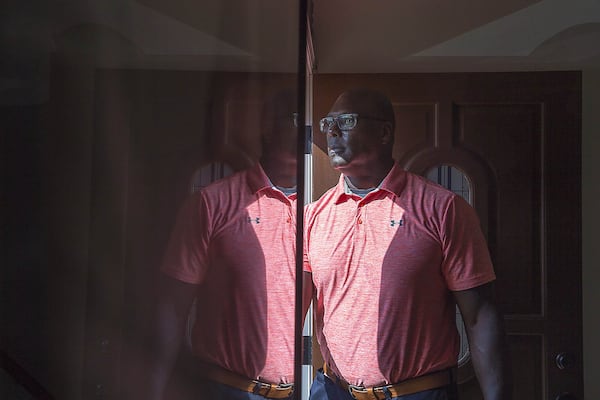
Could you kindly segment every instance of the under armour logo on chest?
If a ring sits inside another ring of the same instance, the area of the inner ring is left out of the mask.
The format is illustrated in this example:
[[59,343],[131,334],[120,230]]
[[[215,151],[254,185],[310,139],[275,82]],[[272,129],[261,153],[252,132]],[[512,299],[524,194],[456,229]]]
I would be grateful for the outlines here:
[[260,217],[253,218],[249,217],[247,218],[247,222],[252,223],[259,224],[260,222]]
[[390,220],[390,226],[393,227],[398,226],[402,226],[404,225],[404,221],[403,219],[397,220],[392,220],[394,219]]

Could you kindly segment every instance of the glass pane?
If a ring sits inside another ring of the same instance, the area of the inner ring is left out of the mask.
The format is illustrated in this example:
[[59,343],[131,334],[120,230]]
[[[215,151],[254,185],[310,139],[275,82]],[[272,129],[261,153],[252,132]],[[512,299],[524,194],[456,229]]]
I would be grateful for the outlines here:
[[[159,342],[154,335],[158,315],[172,320],[161,326],[187,344],[166,389],[175,398],[187,398],[208,368],[204,364],[275,384],[294,381],[294,340],[297,135],[305,130],[302,112],[304,85],[298,83],[307,70],[297,55],[305,38],[300,37],[299,0],[257,2],[211,0],[196,2],[152,0],[122,1],[46,2],[10,2],[2,7],[0,41],[0,139],[1,260],[0,318],[2,350],[56,398],[150,398],[138,389],[163,390],[147,383],[162,381],[151,373]],[[177,305],[175,314],[156,314]],[[182,332],[171,329],[179,320]],[[190,319],[182,317],[194,305]]]
[[432,181],[437,183],[465,199],[468,203],[472,205],[471,197],[472,198],[470,181],[466,175],[459,169],[453,166],[447,165],[441,165],[431,169],[426,173],[426,177]]
[[[458,195],[462,197],[471,205],[472,193],[469,177],[459,169],[453,166],[447,165],[441,165],[431,169],[426,173],[426,177]],[[460,337],[460,351],[458,359],[459,367],[470,360],[470,354],[466,331],[461,315],[457,306],[456,311],[456,322]]]

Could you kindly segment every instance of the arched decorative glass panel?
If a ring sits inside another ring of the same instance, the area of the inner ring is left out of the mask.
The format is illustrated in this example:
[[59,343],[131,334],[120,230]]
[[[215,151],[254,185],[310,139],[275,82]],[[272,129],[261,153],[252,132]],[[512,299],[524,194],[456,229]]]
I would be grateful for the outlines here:
[[[465,199],[468,203],[472,205],[472,191],[470,181],[467,175],[459,169],[450,165],[439,165],[429,170],[425,176],[430,180],[437,183]],[[456,311],[456,322],[460,337],[460,350],[458,360],[458,366],[464,365],[470,358],[470,353],[467,336],[462,317],[457,306]]]
[[470,181],[466,174],[458,168],[450,165],[441,165],[430,169],[425,176],[432,181],[463,197],[468,203],[472,205],[472,194]]

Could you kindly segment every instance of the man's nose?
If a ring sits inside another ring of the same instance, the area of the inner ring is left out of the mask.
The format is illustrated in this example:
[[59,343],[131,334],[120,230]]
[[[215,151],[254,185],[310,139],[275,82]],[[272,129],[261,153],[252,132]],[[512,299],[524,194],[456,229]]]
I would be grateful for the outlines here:
[[326,134],[329,136],[340,136],[341,132],[336,122],[327,130]]

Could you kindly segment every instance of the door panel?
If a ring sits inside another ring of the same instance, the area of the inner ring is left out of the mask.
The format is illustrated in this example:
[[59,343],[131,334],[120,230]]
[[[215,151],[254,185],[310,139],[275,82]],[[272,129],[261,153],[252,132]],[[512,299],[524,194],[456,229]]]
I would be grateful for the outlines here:
[[[515,399],[553,399],[560,393],[568,392],[582,399],[580,218],[580,115],[581,79],[579,73],[511,73],[358,75],[316,75],[314,86],[314,126],[328,111],[337,96],[347,88],[368,87],[381,91],[392,99],[397,122],[394,157],[404,168],[421,175],[437,165],[452,165],[462,170],[469,178],[473,192],[473,205],[480,217],[497,273],[496,289],[499,308],[504,316],[513,366]],[[314,187],[316,197],[335,184],[337,176],[328,165],[324,137],[318,135],[315,139]],[[460,369],[462,399],[481,399],[470,365]],[[554,359],[560,351],[571,355],[566,369],[557,369]]]
[[488,237],[488,241],[494,249],[495,264],[498,271],[497,290],[502,293],[512,293],[509,297],[500,297],[499,304],[500,308],[516,314],[542,315],[540,291],[541,268],[540,261],[541,225],[540,226],[541,184],[538,178],[542,169],[540,133],[542,110],[541,104],[462,104],[456,106],[457,128],[455,134],[456,147],[462,147],[481,157],[494,173],[491,177],[496,188],[494,196],[496,203],[485,212],[485,204],[478,204],[477,189],[474,201],[478,206],[481,215],[488,215],[492,213],[498,216],[494,224],[489,226],[485,231],[503,232],[500,236],[494,235],[493,242]]

